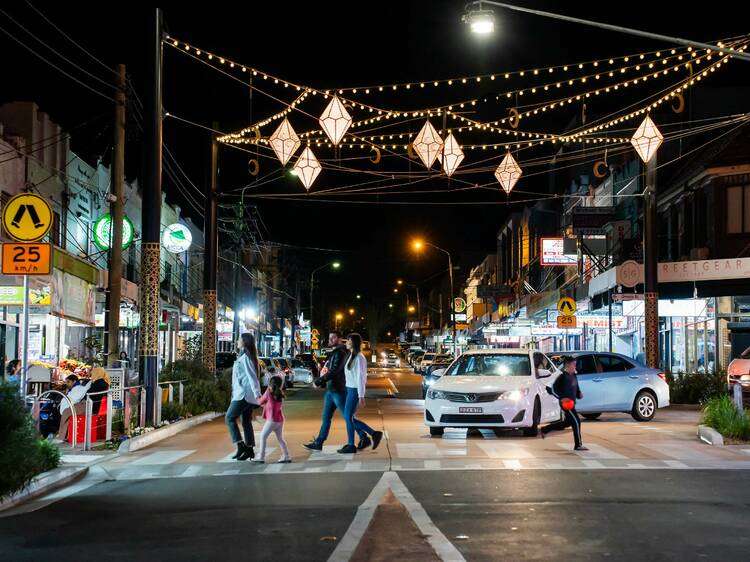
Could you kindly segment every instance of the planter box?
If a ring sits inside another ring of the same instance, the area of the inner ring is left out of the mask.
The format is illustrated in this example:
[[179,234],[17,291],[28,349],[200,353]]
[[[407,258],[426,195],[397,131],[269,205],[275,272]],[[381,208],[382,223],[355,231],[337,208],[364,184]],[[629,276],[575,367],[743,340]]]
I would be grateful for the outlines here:
[[123,442],[118,449],[118,454],[133,452],[146,447],[177,434],[197,425],[213,419],[222,414],[214,412],[208,412],[164,426],[147,433],[134,437]]

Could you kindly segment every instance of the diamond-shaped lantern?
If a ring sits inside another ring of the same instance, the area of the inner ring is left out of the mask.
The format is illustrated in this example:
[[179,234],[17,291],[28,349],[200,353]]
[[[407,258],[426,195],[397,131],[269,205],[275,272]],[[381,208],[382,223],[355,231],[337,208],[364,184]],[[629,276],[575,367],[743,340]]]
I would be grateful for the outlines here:
[[443,150],[438,157],[447,176],[451,177],[464,158],[464,154],[458,142],[451,132],[445,140]]
[[638,128],[631,139],[631,143],[645,164],[650,161],[663,141],[663,136],[650,117],[651,116],[647,116]]
[[318,160],[315,156],[310,148],[306,147],[301,154],[295,164],[293,169],[302,182],[306,189],[309,190],[315,180],[320,173],[322,168]]
[[318,120],[321,126],[335,147],[340,142],[352,123],[352,118],[345,106],[338,97],[334,96]]
[[285,165],[301,144],[300,139],[286,117],[279,126],[269,138],[269,144],[282,164]]
[[508,152],[495,171],[494,175],[506,193],[506,194],[510,194],[515,185],[522,175],[522,170],[510,152]]
[[414,150],[427,168],[431,167],[440,152],[442,151],[444,143],[437,131],[428,120],[415,138],[412,144]]

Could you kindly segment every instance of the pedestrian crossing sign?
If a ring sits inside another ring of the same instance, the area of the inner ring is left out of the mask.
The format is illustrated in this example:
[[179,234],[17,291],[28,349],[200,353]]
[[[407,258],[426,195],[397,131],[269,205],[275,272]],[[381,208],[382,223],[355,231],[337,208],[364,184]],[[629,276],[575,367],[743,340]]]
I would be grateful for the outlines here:
[[573,316],[576,311],[576,304],[575,300],[570,297],[564,297],[559,300],[558,305],[558,312],[563,316]]
[[31,193],[21,193],[11,198],[5,205],[2,211],[2,223],[5,230],[10,237],[19,242],[35,242],[41,240],[51,229],[53,218],[53,213],[50,204],[41,196]]

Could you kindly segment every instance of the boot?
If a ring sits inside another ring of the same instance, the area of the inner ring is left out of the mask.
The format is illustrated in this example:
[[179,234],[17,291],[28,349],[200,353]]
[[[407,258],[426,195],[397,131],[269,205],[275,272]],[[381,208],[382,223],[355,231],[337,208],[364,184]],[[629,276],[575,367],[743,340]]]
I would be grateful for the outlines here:
[[237,460],[241,461],[245,461],[245,460],[254,458],[254,451],[253,447],[247,446],[243,444],[243,451],[237,458]]
[[243,452],[245,448],[245,444],[242,442],[238,442],[237,445],[237,450],[233,456],[230,458],[234,459],[238,459],[238,458]]

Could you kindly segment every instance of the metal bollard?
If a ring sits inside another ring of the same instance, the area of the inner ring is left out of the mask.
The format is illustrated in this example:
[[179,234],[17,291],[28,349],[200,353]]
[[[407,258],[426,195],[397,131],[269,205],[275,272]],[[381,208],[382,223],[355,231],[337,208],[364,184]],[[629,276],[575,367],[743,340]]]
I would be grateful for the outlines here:
[[109,442],[112,438],[112,427],[113,411],[112,396],[112,392],[109,392],[106,394],[107,404],[106,427],[105,440]]
[[146,390],[143,388],[141,388],[140,393],[140,401],[139,410],[140,408],[139,417],[139,427],[145,427],[146,419]]
[[162,394],[161,387],[157,387],[158,391],[156,394],[155,422],[154,426],[157,427],[161,424],[161,418],[162,398]]
[[745,414],[744,409],[742,388],[741,384],[735,383],[733,386],[733,399],[736,407],[740,416],[744,417]]
[[[90,398],[87,396],[85,406],[85,412],[84,435],[84,450],[87,451],[91,449],[91,437],[92,415],[92,410],[93,404]],[[73,415],[75,415],[75,411],[73,411]]]
[[173,384],[172,386],[171,382],[168,386],[168,402],[173,402],[174,400]]
[[123,424],[125,433],[129,435],[130,427],[131,414],[130,391],[125,389],[123,392],[123,418],[124,422]]
[[179,400],[179,404],[183,404],[184,391],[184,387],[183,382],[179,382],[179,392],[178,396]]

